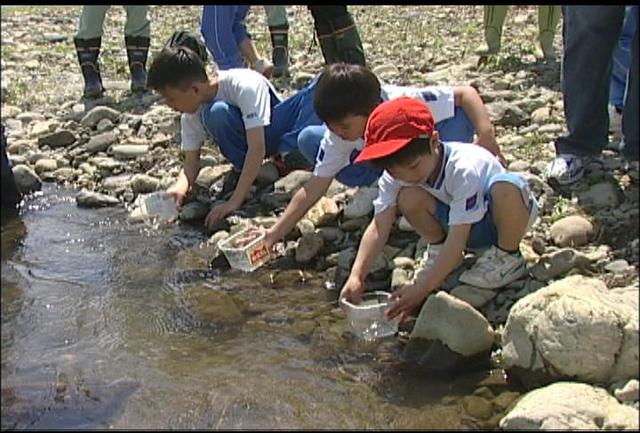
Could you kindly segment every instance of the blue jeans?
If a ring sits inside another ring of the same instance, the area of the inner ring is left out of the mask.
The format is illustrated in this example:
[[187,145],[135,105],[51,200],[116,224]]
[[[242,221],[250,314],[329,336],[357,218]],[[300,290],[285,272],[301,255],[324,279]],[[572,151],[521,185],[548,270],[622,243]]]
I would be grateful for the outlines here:
[[[477,249],[489,247],[493,245],[498,245],[498,236],[497,229],[494,223],[492,212],[493,208],[493,199],[491,193],[492,186],[497,182],[506,182],[511,184],[520,190],[523,198],[529,210],[530,214],[538,205],[529,190],[528,182],[523,178],[517,174],[510,172],[505,172],[492,176],[484,189],[484,199],[487,203],[487,211],[484,216],[483,219],[472,225],[467,243],[467,247],[471,249]],[[434,217],[441,225],[446,234],[449,232],[449,206],[442,202],[436,199],[436,211]]]
[[[472,142],[475,130],[473,125],[463,109],[455,107],[455,116],[437,123],[436,127],[443,141],[449,141]],[[369,186],[377,180],[382,172],[369,163],[353,163],[359,152],[355,149],[350,158],[351,163],[347,166],[341,169],[336,175],[336,179],[342,183],[351,187],[360,186]],[[327,129],[326,124],[316,126],[310,126],[304,129],[300,134],[298,140],[298,146],[300,151],[310,163],[315,164],[321,141]]]
[[248,38],[244,21],[250,7],[249,5],[233,5],[229,6],[217,5],[204,5],[201,22],[201,30],[206,46],[210,52],[219,69],[224,70],[234,68],[240,68],[244,66],[243,58],[238,46],[243,40]]
[[610,103],[620,110],[623,108],[623,103],[626,92],[627,79],[631,57],[631,45],[634,33],[636,30],[638,22],[638,5],[626,6],[624,23],[618,45],[614,53],[612,75],[610,87],[610,95],[609,97]]
[[[273,93],[271,97],[271,117],[270,124],[264,127],[265,135],[266,157],[279,153],[287,153],[298,148],[298,136],[303,128],[309,125],[317,125],[322,123],[313,109],[313,97],[319,76],[311,81],[308,85],[281,103]],[[244,164],[245,157],[248,149],[244,124],[239,108],[220,100],[215,100],[206,104],[201,111],[201,120],[207,132],[211,135],[225,157],[236,169],[241,170]]]
[[[561,73],[561,83],[564,100],[565,117],[567,122],[568,135],[559,137],[555,142],[556,154],[574,154],[580,156],[598,156],[608,141],[608,102],[614,51],[620,37],[625,11],[625,6],[563,6],[563,28],[564,50]],[[632,160],[638,160],[638,34],[637,26],[633,36],[631,51],[631,61],[628,78],[628,91],[624,102],[622,130],[625,144],[621,150],[625,157]]]

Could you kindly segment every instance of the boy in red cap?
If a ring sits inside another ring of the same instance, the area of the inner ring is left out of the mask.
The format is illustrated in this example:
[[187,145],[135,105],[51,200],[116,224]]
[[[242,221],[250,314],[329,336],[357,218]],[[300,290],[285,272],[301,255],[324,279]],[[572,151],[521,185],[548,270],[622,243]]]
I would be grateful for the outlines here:
[[385,170],[379,181],[379,194],[374,202],[375,216],[365,231],[349,277],[341,291],[340,298],[356,299],[365,291],[364,280],[372,263],[384,247],[396,218],[396,208],[400,211],[420,235],[430,242],[421,267],[411,284],[402,287],[393,294],[394,303],[386,313],[390,319],[401,313],[403,318],[419,306],[462,261],[464,248],[478,249],[487,248],[474,265],[460,276],[460,281],[480,288],[499,288],[526,275],[525,263],[519,251],[519,242],[537,219],[538,205],[525,179],[514,173],[507,172],[493,155],[484,148],[458,142],[441,142],[430,108],[413,98],[401,97],[379,105],[368,119],[365,135],[365,146],[355,162],[367,161]]

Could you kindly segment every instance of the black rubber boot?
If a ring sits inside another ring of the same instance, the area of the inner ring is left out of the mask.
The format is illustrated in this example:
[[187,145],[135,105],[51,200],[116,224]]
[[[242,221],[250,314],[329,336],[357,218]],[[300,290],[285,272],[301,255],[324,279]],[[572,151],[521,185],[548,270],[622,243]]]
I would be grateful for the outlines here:
[[366,67],[364,51],[357,27],[351,15],[348,14],[329,21],[333,28],[333,37],[338,56],[340,61],[351,64],[358,64]]
[[325,60],[325,64],[331,64],[340,62],[340,59],[334,38],[333,37],[333,28],[327,23],[316,20],[314,24],[316,32],[323,56]]
[[100,74],[98,59],[101,43],[101,38],[85,39],[74,38],[79,64],[80,64],[84,80],[84,89],[83,96],[88,99],[100,98],[104,91]]
[[274,65],[273,77],[277,78],[288,74],[288,25],[283,25],[281,26],[274,26],[270,27],[269,26],[272,44],[272,61]]
[[149,49],[150,39],[146,37],[140,37],[126,36],[125,39],[128,60],[131,77],[131,91],[135,93],[145,92],[147,89],[147,80],[146,63]]

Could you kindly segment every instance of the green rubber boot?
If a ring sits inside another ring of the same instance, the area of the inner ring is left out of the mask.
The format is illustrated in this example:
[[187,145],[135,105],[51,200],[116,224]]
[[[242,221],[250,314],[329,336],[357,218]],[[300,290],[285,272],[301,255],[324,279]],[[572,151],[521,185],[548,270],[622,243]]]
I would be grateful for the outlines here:
[[536,57],[541,60],[544,59],[546,60],[555,58],[555,53],[553,43],[557,26],[561,12],[560,6],[538,6],[538,22],[539,30],[538,39],[534,53]]
[[507,11],[508,6],[504,5],[498,5],[486,6],[485,4],[484,9],[483,25],[484,29],[485,42],[478,47],[475,52],[480,55],[495,55],[500,51],[501,45],[501,39],[503,26]]

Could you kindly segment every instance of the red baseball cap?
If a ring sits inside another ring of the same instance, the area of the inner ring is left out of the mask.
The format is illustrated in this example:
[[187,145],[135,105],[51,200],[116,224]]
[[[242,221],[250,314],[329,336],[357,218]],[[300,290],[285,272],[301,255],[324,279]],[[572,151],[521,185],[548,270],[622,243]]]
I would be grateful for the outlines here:
[[434,122],[432,112],[426,104],[414,98],[404,96],[383,103],[377,106],[369,117],[365,131],[365,146],[354,162],[360,162],[385,157],[401,149],[416,137],[424,136],[431,137],[434,130]]

